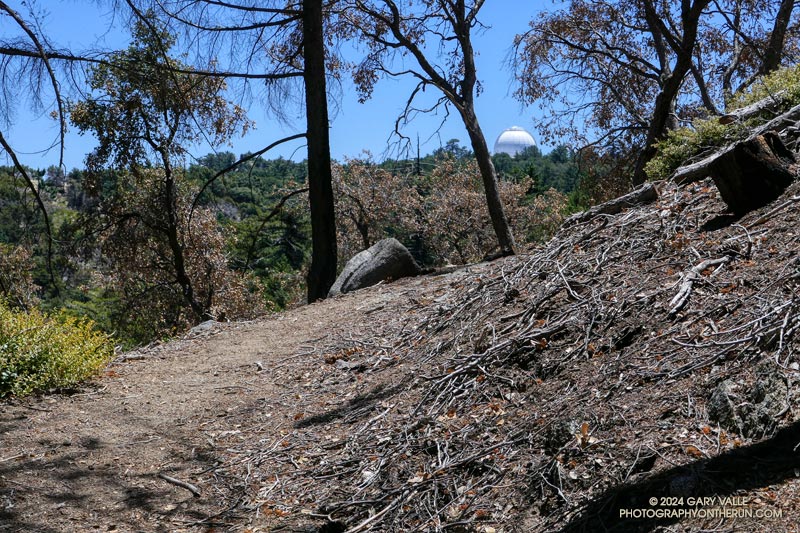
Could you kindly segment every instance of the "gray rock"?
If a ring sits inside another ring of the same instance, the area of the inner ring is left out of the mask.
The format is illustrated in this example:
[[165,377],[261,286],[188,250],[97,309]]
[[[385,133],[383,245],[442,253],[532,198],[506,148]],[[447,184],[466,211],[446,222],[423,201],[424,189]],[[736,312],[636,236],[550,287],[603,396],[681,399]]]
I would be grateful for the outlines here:
[[779,417],[789,409],[789,389],[787,381],[781,372],[771,363],[760,365],[757,372],[758,379],[749,395],[750,403],[744,417],[744,435],[751,437],[760,437],[771,435],[777,429],[779,422]]
[[713,392],[707,404],[707,412],[710,420],[729,430],[733,430],[740,433],[742,432],[742,421],[737,409],[738,397],[735,392],[736,385],[730,381],[722,381]]
[[555,421],[545,430],[544,437],[544,449],[547,454],[554,455],[560,451],[563,447],[576,439],[576,434],[580,433],[580,426],[575,420],[564,418]]
[[707,406],[708,418],[727,430],[737,432],[745,437],[758,438],[771,434],[777,429],[780,417],[786,412],[789,406],[789,390],[787,381],[780,371],[768,361],[757,368],[757,379],[751,390],[741,391],[741,387],[729,381],[721,382],[710,396]]
[[400,242],[393,238],[381,240],[368,249],[359,253],[349,260],[329,292],[329,297],[371,286],[388,279],[395,280],[404,277],[414,276],[420,274],[421,270],[409,252]]
[[207,336],[211,334],[217,327],[218,323],[214,320],[207,320],[197,325],[190,329],[187,335],[192,337],[197,336]]
[[364,368],[364,364],[357,362],[346,361],[342,359],[337,359],[335,362],[335,368],[346,371],[362,371]]

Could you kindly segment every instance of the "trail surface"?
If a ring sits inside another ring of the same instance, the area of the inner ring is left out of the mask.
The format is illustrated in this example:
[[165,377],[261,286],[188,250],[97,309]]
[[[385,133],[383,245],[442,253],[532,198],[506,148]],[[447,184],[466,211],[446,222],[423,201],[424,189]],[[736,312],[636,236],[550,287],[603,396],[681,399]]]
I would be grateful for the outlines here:
[[708,179],[685,187],[661,183],[658,199],[613,214],[601,213],[564,226],[552,240],[523,254],[438,275],[399,280],[253,322],[200,325],[182,339],[122,355],[100,378],[74,392],[0,403],[0,532],[142,531],[235,532],[454,531],[465,533],[720,531],[800,533],[800,232],[800,182],[771,204],[737,219],[728,213]]
[[[242,445],[259,446],[258,442],[246,442],[248,431],[256,428],[263,445],[284,435],[304,414],[335,410],[366,391],[380,389],[403,372],[402,365],[387,372],[352,373],[345,362],[337,365],[323,349],[336,344],[336,339],[372,338],[378,322],[397,318],[397,308],[430,290],[430,285],[444,282],[444,277],[423,277],[384,285],[247,323],[201,325],[183,339],[121,356],[101,377],[77,392],[0,404],[0,531],[53,532],[78,531],[199,531],[216,528],[244,530],[254,517],[231,512],[239,503],[230,483],[212,476],[220,454]],[[200,491],[198,496],[173,481],[178,480]],[[320,385],[321,377],[328,377],[324,391]]]

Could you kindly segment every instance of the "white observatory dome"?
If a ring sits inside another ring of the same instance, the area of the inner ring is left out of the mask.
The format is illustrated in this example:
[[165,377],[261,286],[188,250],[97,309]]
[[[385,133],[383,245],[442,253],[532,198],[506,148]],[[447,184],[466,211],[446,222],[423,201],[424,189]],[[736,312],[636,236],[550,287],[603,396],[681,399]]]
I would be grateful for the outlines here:
[[514,126],[503,131],[497,139],[494,146],[494,154],[505,153],[513,157],[531,147],[536,146],[536,143],[532,135],[522,128],[517,126]]

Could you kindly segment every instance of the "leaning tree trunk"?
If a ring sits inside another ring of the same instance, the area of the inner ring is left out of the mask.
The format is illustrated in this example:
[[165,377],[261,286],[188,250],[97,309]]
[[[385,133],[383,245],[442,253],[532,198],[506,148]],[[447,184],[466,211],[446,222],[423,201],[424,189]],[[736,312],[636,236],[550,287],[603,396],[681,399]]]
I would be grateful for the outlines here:
[[777,69],[780,65],[781,60],[784,54],[785,46],[785,38],[788,27],[792,17],[792,13],[795,4],[795,0],[782,0],[780,4],[769,40],[764,55],[763,59],[758,71],[759,75],[765,75]]
[[486,141],[476,116],[472,109],[467,109],[462,114],[463,121],[469,135],[472,147],[481,175],[485,192],[490,219],[500,247],[500,256],[514,255],[515,244],[512,232],[500,197],[497,176]]
[[[695,0],[693,4],[688,0],[682,0],[681,5],[681,18],[683,33],[676,51],[677,57],[674,67],[670,69],[662,59],[662,68],[666,68],[660,91],[655,99],[653,114],[649,124],[643,149],[638,157],[634,171],[633,185],[638,186],[645,182],[647,178],[644,167],[658,153],[655,145],[669,130],[678,124],[674,115],[676,103],[685,77],[692,67],[693,55],[696,45],[700,17],[711,0]],[[644,2],[648,26],[655,35],[663,35],[664,28],[652,2]]]
[[309,196],[312,232],[312,259],[307,281],[307,298],[309,302],[325,298],[336,277],[337,260],[336,233],[332,184],[329,130],[324,54],[323,15],[322,0],[303,0],[303,42],[305,94],[306,98]]
[[676,125],[674,118],[675,104],[683,77],[688,69],[679,74],[673,73],[667,80],[656,98],[653,113],[646,135],[644,146],[637,159],[634,171],[633,185],[638,186],[646,182],[647,176],[644,169],[646,165],[657,153],[656,143],[665,136],[668,131]]

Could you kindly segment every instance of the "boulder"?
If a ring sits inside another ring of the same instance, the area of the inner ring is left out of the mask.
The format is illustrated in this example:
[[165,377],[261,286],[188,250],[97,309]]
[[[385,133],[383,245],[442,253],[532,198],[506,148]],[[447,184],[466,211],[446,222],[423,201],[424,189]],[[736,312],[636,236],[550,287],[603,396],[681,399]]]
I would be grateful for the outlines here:
[[350,259],[328,293],[329,297],[371,286],[388,279],[395,280],[404,277],[414,276],[420,274],[421,270],[407,249],[400,242],[393,238],[388,238],[378,242],[368,249],[361,252]]

